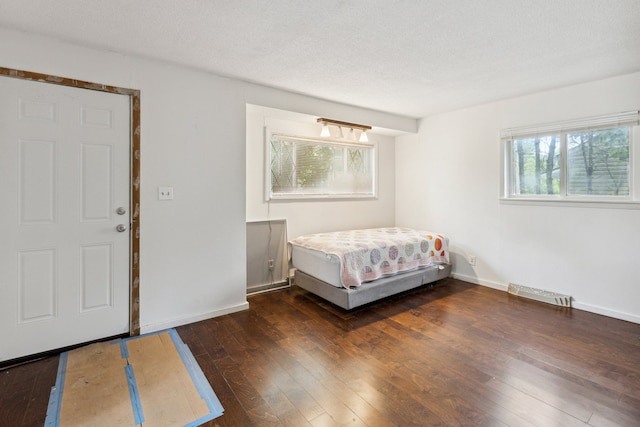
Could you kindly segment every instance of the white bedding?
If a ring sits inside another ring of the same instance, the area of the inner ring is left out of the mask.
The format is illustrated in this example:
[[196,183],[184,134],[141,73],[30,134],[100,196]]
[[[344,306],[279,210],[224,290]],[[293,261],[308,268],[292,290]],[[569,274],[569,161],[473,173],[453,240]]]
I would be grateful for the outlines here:
[[304,272],[336,287],[342,288],[341,273],[341,266],[339,257],[334,254],[325,254],[319,251],[299,246],[292,246],[292,263],[294,267]]
[[[342,288],[341,273],[341,267],[339,257],[334,254],[325,254],[315,250],[297,246],[292,246],[292,263],[294,267],[314,277],[338,288]],[[419,268],[425,268],[428,266],[423,266]]]
[[440,234],[404,228],[391,227],[377,229],[355,230],[301,236],[289,242],[292,252],[292,263],[297,269],[334,286],[349,288],[384,277],[437,264],[449,264],[448,238]]

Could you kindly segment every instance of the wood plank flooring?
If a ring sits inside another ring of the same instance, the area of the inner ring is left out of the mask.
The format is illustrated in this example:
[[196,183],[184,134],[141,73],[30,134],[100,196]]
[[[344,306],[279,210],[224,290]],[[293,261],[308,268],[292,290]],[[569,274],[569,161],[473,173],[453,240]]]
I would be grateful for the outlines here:
[[[562,308],[514,297],[503,292],[447,278],[432,288],[421,288],[347,313],[296,287],[249,297],[249,310],[176,328],[189,346],[224,407],[224,416],[205,424],[212,426],[449,426],[640,426],[640,325],[572,309]],[[57,356],[0,372],[0,426],[36,426],[44,422],[49,391],[56,378]]]

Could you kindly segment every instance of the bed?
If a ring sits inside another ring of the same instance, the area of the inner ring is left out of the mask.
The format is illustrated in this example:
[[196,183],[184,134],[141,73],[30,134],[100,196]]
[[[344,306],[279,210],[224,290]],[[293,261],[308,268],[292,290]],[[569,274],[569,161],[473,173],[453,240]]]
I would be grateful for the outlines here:
[[443,234],[398,227],[382,228],[346,231],[305,235],[289,241],[292,265],[295,269],[294,284],[347,310],[411,289],[448,277],[451,271],[449,260],[449,239]]

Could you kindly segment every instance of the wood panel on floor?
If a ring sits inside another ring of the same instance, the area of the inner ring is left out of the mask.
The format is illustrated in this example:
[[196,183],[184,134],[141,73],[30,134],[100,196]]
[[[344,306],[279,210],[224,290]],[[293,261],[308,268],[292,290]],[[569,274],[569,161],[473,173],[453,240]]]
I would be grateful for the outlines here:
[[[211,426],[331,426],[335,425],[378,426],[442,425],[571,426],[640,426],[640,325],[573,309],[561,308],[508,295],[500,291],[447,278],[431,288],[424,287],[351,311],[342,310],[296,287],[249,297],[250,309],[177,328],[184,342],[188,345],[224,407],[224,415],[204,425]],[[0,420],[13,426],[32,425],[39,415],[40,426],[47,408],[44,398],[54,381],[56,364],[46,360],[0,373]]]

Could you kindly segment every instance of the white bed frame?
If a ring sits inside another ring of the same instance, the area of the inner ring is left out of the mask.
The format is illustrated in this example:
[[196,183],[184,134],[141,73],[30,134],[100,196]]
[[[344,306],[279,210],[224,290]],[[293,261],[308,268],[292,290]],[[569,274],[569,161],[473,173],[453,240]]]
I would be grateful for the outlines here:
[[434,265],[375,280],[350,289],[337,287],[318,279],[297,269],[294,277],[294,284],[333,303],[347,310],[402,292],[449,277],[451,270],[451,264],[444,265]]

